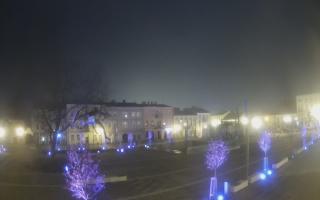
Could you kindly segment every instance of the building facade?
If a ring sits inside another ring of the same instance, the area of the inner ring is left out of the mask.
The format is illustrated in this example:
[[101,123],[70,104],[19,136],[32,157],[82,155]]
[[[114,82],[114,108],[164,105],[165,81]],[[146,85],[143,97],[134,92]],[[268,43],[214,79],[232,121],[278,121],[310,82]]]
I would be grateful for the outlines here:
[[314,127],[316,122],[315,118],[311,115],[311,109],[315,106],[320,105],[320,93],[314,93],[312,94],[300,95],[296,97],[296,101],[297,111],[298,118],[302,125],[309,128]]
[[202,109],[194,107],[190,108],[187,108],[182,110],[178,109],[175,110],[174,121],[174,134],[176,138],[194,139],[198,139],[202,138],[207,137],[209,133],[210,117],[210,113],[203,109]]
[[[167,105],[152,103],[144,103],[140,104],[123,102],[119,103],[115,102],[110,102],[112,103],[83,105],[75,104],[70,104],[66,105],[66,113],[68,113],[66,120],[66,124],[70,124],[65,130],[57,134],[57,148],[62,149],[69,147],[77,147],[86,146],[87,148],[94,149],[112,147],[130,143],[140,144],[144,143],[148,140],[154,142],[160,142],[165,140],[172,134],[173,122],[173,108]],[[33,125],[38,128],[39,142],[44,144],[48,144],[47,129],[39,124]]]

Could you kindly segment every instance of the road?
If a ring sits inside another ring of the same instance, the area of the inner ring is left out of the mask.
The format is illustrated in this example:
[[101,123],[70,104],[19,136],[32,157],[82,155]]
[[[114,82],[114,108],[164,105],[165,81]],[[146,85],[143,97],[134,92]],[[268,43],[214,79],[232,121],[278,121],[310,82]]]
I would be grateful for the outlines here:
[[[149,199],[166,199],[170,200],[187,199],[206,199],[208,191],[208,186],[209,178],[212,173],[205,168],[204,164],[204,157],[203,153],[198,153],[189,155],[183,154],[176,154],[169,152],[158,150],[151,150],[147,151],[140,149],[132,152],[128,152],[124,154],[118,154],[110,152],[99,156],[102,169],[107,176],[120,176],[124,175],[128,177],[128,181],[116,183],[107,184],[106,190],[100,195],[98,199],[126,200],[135,199],[145,200]],[[72,199],[71,196],[64,187],[64,182],[62,174],[62,170],[65,162],[64,156],[59,155],[53,160],[48,159],[36,153],[31,149],[20,148],[15,150],[0,160],[0,199],[24,199],[29,200],[44,199]],[[227,161],[218,172],[219,181],[227,180],[232,184],[245,177],[245,147],[231,152]],[[288,144],[289,140],[282,138],[273,141],[273,146],[270,156],[270,161],[277,161],[291,152],[291,145]],[[262,164],[261,160],[262,154],[255,143],[252,145],[250,170],[251,174],[261,168]],[[298,139],[294,144],[298,146]]]
[[246,200],[248,199],[261,200],[319,200],[320,198],[320,157],[319,159],[320,151],[320,145],[318,142],[309,150],[303,153],[292,160],[271,180],[265,183],[261,182],[257,184],[252,185],[250,188],[240,192],[234,199],[239,200]]

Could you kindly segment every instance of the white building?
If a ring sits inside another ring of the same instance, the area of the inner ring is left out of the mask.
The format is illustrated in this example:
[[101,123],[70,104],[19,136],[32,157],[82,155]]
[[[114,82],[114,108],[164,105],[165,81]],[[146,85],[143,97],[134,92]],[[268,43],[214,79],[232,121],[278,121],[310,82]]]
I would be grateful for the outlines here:
[[195,107],[190,107],[192,108],[187,108],[182,110],[178,109],[176,109],[174,117],[174,121],[175,137],[185,138],[189,139],[194,138],[201,138],[206,137],[209,133],[210,117],[210,113],[207,111],[203,109]]
[[[125,144],[129,142],[142,143],[147,140],[148,135],[152,136],[151,140],[156,141],[161,141],[167,139],[167,135],[173,133],[168,133],[168,130],[172,130],[173,124],[173,108],[167,105],[152,103],[142,103],[144,104],[122,102],[122,103],[113,102],[99,105],[86,105],[85,113],[92,113],[92,116],[85,120],[80,120],[68,128],[66,132],[67,143],[71,146],[84,144],[90,147],[95,148],[106,145],[116,146],[121,144]],[[66,108],[75,106],[70,104]],[[69,118],[72,120],[72,113]]]
[[311,114],[311,109],[315,106],[320,105],[320,93],[314,93],[312,94],[300,95],[296,97],[296,102],[298,119],[302,124],[303,125],[307,127],[314,127],[315,119]]

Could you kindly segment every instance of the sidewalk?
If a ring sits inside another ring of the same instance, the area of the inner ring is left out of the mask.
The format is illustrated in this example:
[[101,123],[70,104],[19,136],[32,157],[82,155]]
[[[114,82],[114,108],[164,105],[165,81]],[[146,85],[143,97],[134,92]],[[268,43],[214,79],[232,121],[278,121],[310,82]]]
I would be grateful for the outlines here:
[[252,185],[248,188],[234,195],[233,199],[238,200],[320,200],[320,145],[318,142],[309,150],[301,154],[294,159],[289,162],[284,168],[279,171],[275,173],[273,178],[265,182],[260,181]]

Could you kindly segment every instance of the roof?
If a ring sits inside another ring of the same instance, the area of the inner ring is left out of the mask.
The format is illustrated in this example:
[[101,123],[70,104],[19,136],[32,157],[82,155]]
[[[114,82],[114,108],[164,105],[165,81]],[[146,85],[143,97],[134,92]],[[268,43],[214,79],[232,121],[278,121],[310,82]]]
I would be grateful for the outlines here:
[[172,107],[164,104],[159,104],[156,102],[141,102],[143,103],[129,102],[124,101],[120,102],[113,101],[109,102],[98,104],[91,104],[94,105],[103,105],[109,107]]
[[177,108],[175,108],[175,115],[197,115],[199,113],[210,113],[206,110],[198,107],[192,106],[193,107],[181,109]]

